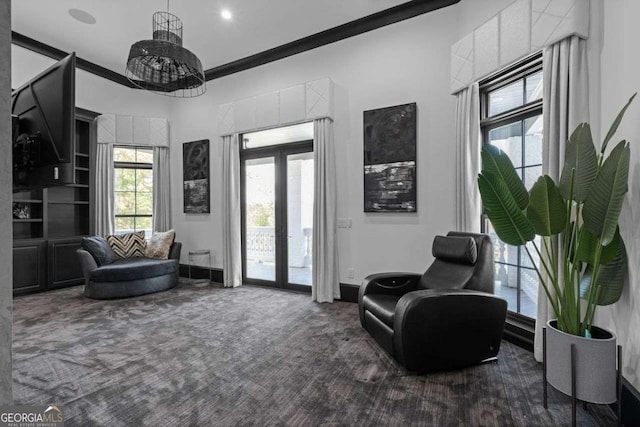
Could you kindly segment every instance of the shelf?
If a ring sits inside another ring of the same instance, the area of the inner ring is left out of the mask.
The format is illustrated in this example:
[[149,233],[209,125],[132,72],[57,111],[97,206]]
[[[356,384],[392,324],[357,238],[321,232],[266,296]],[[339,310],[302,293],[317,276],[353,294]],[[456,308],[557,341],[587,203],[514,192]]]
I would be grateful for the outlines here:
[[44,202],[42,200],[34,199],[13,199],[13,203],[21,203],[40,204]]
[[30,292],[47,290],[82,283],[84,278],[75,253],[80,244],[82,238],[93,233],[93,224],[91,214],[92,206],[91,201],[93,196],[90,185],[92,181],[93,149],[96,140],[95,127],[92,121],[97,115],[84,111],[82,116],[76,116],[75,129],[75,146],[70,155],[74,164],[71,170],[74,184],[37,188],[19,189],[13,193],[13,207],[16,211],[16,216],[29,215],[29,219],[12,218],[12,227],[14,247],[14,259],[19,259],[18,264],[14,263],[14,295]]
[[48,203],[51,204],[67,204],[84,205],[88,205],[89,203],[89,201],[73,201],[53,200],[49,200]]

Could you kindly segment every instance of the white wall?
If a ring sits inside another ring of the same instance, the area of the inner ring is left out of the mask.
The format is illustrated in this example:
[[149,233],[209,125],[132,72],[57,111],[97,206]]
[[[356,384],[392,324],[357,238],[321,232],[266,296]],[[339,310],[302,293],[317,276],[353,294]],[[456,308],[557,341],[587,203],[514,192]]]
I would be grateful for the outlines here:
[[[620,301],[613,306],[600,308],[597,324],[611,329],[618,335],[618,343],[623,346],[623,376],[632,383],[636,389],[640,389],[640,197],[640,97],[634,101],[628,111],[613,143],[625,138],[630,141],[631,151],[631,162],[629,184],[629,190],[620,220],[621,231],[627,247],[629,262],[629,280]],[[640,3],[636,0],[606,0],[602,9],[603,35],[602,49],[599,56],[601,68],[601,108],[595,113],[601,116],[601,138],[605,134],[616,115],[632,94],[640,91],[640,56],[637,49],[637,42],[640,38],[640,28],[637,23],[637,19],[640,15]]]
[[[218,132],[218,105],[325,77],[332,79],[336,86],[335,136],[337,149],[339,218],[352,218],[352,229],[339,229],[340,280],[344,283],[359,283],[366,274],[382,271],[424,271],[431,259],[431,245],[434,235],[445,233],[454,227],[454,160],[455,156],[454,99],[449,93],[449,48],[457,37],[457,9],[447,8],[282,60],[209,82],[206,95],[196,99],[176,101],[171,115],[172,127],[173,223],[184,246],[184,254],[194,248],[209,248],[213,250],[215,267],[221,268],[222,229],[221,224],[222,166]],[[418,212],[414,214],[363,213],[363,111],[417,101],[418,111],[417,171]],[[210,215],[187,215],[182,213],[181,158],[175,154],[181,152],[181,143],[202,138],[211,139],[212,211]],[[355,268],[355,279],[347,278],[347,268]]]
[[[82,70],[76,70],[76,106],[82,108],[101,113],[114,113],[126,115],[134,115],[167,118],[169,113],[171,98],[165,97],[135,89],[131,89]],[[12,81],[12,88],[17,88],[56,62],[55,60],[18,46],[12,45],[11,53],[12,57],[11,69]]]

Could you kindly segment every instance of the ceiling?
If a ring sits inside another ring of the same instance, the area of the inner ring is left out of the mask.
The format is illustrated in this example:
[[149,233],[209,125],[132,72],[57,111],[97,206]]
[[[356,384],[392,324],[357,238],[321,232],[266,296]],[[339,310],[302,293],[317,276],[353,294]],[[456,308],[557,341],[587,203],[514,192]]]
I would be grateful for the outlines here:
[[[407,0],[246,0],[239,1],[198,0],[175,0],[170,2],[169,10],[183,21],[183,45],[201,59],[204,69],[210,69],[334,27],[406,2]],[[123,75],[130,46],[137,41],[151,38],[153,12],[167,10],[167,0],[14,0],[11,5],[12,11],[12,30],[31,38],[67,52],[75,51],[77,56]],[[95,17],[95,24],[81,23],[69,14],[69,9],[80,9]],[[223,9],[229,9],[234,17],[229,21],[222,19],[220,13]]]

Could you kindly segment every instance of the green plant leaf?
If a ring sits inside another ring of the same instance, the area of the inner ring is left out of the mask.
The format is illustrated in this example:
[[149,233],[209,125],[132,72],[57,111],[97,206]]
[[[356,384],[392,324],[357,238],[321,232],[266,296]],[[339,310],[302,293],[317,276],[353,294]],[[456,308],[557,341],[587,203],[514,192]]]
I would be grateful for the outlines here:
[[590,126],[586,123],[581,123],[574,131],[567,142],[565,152],[565,161],[562,172],[559,186],[562,196],[568,200],[570,196],[571,174],[571,170],[575,169],[573,193],[573,199],[577,202],[582,202],[586,199],[588,192],[596,178],[598,170],[598,162],[596,150],[594,146]]
[[525,210],[529,203],[529,195],[521,179],[518,175],[508,155],[497,147],[489,144],[484,144],[482,148],[481,154],[483,165],[483,173],[486,171],[491,173],[500,178],[506,185],[513,198],[520,210]]
[[626,111],[633,100],[638,93],[634,93],[627,103],[622,109],[617,116],[611,126],[603,142],[601,149],[601,153],[604,153],[606,149],[609,142],[616,132],[619,126]]
[[[624,243],[620,238],[616,256],[608,265],[601,265],[598,276],[597,285],[601,285],[601,290],[597,305],[607,305],[615,303],[620,299],[623,289],[624,281],[627,271],[627,255]],[[593,266],[589,265],[580,281],[580,294],[581,298],[586,299],[590,288],[593,270]]]
[[592,234],[600,238],[603,246],[607,246],[613,240],[615,233],[624,198],[628,188],[628,179],[630,156],[630,150],[626,141],[622,141],[614,148],[609,156],[604,162],[584,204],[583,217],[586,226]]
[[[584,262],[592,265],[595,262],[594,257],[598,241],[597,237],[592,234],[585,226],[580,228],[578,244],[573,261],[574,262]],[[619,228],[617,228],[612,242],[608,245],[602,248],[600,263],[603,265],[608,264],[613,261],[617,254],[619,246],[621,243],[621,237],[619,233]]]
[[560,193],[559,189],[548,175],[540,176],[531,189],[529,195],[530,202],[526,212],[526,216],[531,222],[537,235],[548,236],[557,234],[564,230],[566,219],[566,206],[565,201]]
[[517,246],[522,245],[531,240],[535,237],[535,230],[533,226],[520,209],[503,180],[491,172],[487,171],[483,171],[478,178],[478,184],[485,211],[491,222],[497,234],[501,240],[508,244]]

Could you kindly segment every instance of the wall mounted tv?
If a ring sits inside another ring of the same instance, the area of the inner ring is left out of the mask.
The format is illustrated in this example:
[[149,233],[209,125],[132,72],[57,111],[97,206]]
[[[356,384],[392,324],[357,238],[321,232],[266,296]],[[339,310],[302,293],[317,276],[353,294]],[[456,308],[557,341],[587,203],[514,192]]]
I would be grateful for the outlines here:
[[75,161],[75,52],[67,56],[38,75],[12,93],[12,113],[14,122],[13,149],[13,186],[15,191],[28,187],[48,187],[75,183],[74,165]]

